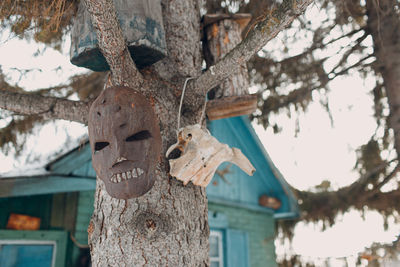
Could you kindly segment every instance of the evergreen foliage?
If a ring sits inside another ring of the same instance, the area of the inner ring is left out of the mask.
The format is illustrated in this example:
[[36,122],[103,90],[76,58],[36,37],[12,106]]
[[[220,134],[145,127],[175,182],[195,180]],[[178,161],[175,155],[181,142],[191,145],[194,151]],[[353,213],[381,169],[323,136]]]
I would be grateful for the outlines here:
[[[251,82],[261,87],[258,107],[260,111],[252,117],[265,127],[272,127],[276,131],[280,131],[280,125],[270,125],[270,116],[285,111],[290,117],[296,113],[306,111],[308,106],[313,100],[313,92],[318,91],[322,96],[331,90],[329,83],[339,76],[351,76],[358,72],[363,77],[370,75],[376,76],[376,86],[372,91],[377,129],[368,143],[362,146],[356,151],[358,159],[355,168],[360,174],[360,178],[350,186],[333,191],[326,182],[311,192],[294,189],[297,194],[303,214],[302,219],[311,222],[324,221],[324,227],[334,224],[336,216],[354,208],[361,211],[376,210],[386,218],[398,212],[400,208],[396,205],[397,191],[381,192],[381,188],[390,181],[397,183],[398,159],[383,157],[383,151],[394,150],[393,132],[388,123],[388,105],[384,82],[375,53],[376,49],[371,40],[371,31],[368,24],[368,15],[366,1],[337,0],[333,1],[320,0],[315,3],[319,8],[323,20],[319,24],[313,24],[301,17],[291,25],[289,29],[282,33],[282,41],[278,41],[283,48],[279,50],[264,50],[256,55],[248,64]],[[210,1],[206,4],[208,12],[220,11],[225,12],[248,12],[254,14],[252,26],[257,22],[257,17],[274,10],[275,6],[272,2],[253,0],[249,2],[237,1]],[[399,15],[399,1],[392,1],[389,10],[382,10],[377,1],[370,1],[376,4],[375,8],[382,17],[387,12],[395,12]],[[284,232],[291,236],[288,232],[294,224],[283,223]],[[329,102],[322,103],[329,114]],[[378,129],[383,129],[384,135],[378,135]],[[302,47],[300,52],[295,53],[291,51],[299,51],[298,47]],[[333,56],[338,59],[332,61]]]
[[63,35],[68,32],[72,17],[73,17],[77,9],[77,0],[3,0],[0,5],[0,24],[2,28],[9,28],[14,34],[20,38],[32,38],[36,41],[50,45],[56,49],[60,49]]

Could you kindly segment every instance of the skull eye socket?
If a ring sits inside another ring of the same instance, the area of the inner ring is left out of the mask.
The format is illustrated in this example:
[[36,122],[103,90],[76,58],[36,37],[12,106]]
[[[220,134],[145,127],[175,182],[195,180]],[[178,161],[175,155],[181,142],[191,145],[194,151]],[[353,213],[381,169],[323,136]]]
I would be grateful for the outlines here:
[[149,131],[145,130],[134,134],[126,138],[126,141],[129,142],[144,140],[152,137]]
[[103,149],[109,145],[109,142],[96,142],[94,148],[95,152],[97,152]]

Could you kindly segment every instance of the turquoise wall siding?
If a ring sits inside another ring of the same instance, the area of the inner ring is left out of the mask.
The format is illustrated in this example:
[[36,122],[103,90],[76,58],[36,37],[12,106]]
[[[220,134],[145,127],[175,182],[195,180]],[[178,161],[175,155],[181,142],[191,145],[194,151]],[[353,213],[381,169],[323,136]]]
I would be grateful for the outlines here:
[[88,141],[87,143],[83,144],[65,155],[48,164],[47,169],[54,173],[82,177],[87,177],[96,178],[96,174],[92,166],[91,157],[91,149]]
[[[93,211],[94,207],[94,190],[90,191],[83,191],[79,192],[79,195],[77,207],[76,221],[75,230],[75,238],[80,244],[87,245],[88,243],[88,233],[87,231]],[[75,246],[72,253],[72,262],[76,262],[78,258],[80,253],[79,248]]]
[[[247,135],[241,127],[236,127],[236,131],[232,131],[232,127],[229,125],[232,122],[228,119],[217,121],[218,123],[212,122],[208,124],[209,129],[218,140],[222,143],[228,144],[229,146],[239,148],[256,168],[256,172],[250,177],[235,165],[231,165],[229,172],[224,175],[225,180],[218,175],[214,176],[211,186],[207,187],[207,193],[209,196],[222,197],[227,200],[251,204],[258,205],[258,197],[264,194],[275,197],[276,192],[273,191],[273,186],[266,185],[266,180],[271,181],[276,180],[276,179],[266,161],[259,157],[258,148],[256,144],[252,144],[251,140],[241,140],[249,136]],[[231,164],[225,163],[217,169],[223,170]]]
[[87,244],[88,240],[88,235],[87,231],[88,227],[94,207],[94,191],[83,191],[79,193],[79,197],[77,211],[76,222],[75,233],[75,237],[79,243],[86,244]]
[[[298,211],[297,203],[282,176],[273,164],[251,125],[249,119],[245,116],[218,120],[209,122],[207,126],[211,133],[216,138],[222,143],[228,144],[229,146],[239,148],[250,161],[256,169],[256,171],[253,176],[249,176],[233,164],[229,169],[229,172],[225,174],[222,179],[218,174],[214,176],[212,183],[207,188],[207,195],[211,198],[216,198],[236,202],[258,206],[258,198],[264,194],[279,199],[282,205],[279,210],[274,211],[276,215],[288,213],[292,213],[289,217],[295,217]],[[223,170],[230,166],[228,163],[224,163],[217,170]]]
[[210,229],[224,230],[228,229],[239,230],[247,234],[247,238],[249,246],[248,250],[249,256],[249,263],[251,267],[276,267],[275,247],[274,246],[275,222],[272,213],[253,211],[242,208],[232,207],[209,202],[209,215],[215,213],[214,215],[226,218],[227,223],[224,225],[220,220],[213,223],[213,219],[209,217]]
[[0,198],[0,229],[6,229],[7,222],[11,213],[20,214],[36,217],[38,217],[41,219],[40,228],[42,230],[48,230],[50,226],[50,215],[52,203],[52,195],[40,195],[38,196],[32,196],[9,198]]

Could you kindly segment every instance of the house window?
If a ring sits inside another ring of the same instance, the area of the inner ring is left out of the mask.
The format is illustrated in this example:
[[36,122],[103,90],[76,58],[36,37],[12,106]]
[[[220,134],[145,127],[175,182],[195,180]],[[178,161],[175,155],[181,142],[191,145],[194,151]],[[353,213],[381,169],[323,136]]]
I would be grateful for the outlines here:
[[42,267],[50,267],[54,266],[55,258],[56,242],[45,242],[38,240],[31,240],[27,241],[21,240],[0,240],[0,266],[5,267],[23,266]]
[[67,246],[67,232],[63,231],[27,231],[5,230],[0,230],[0,267],[16,267],[20,266],[33,267],[64,267],[65,263]]
[[209,255],[210,257],[210,267],[222,267],[224,266],[223,257],[223,245],[222,240],[223,236],[221,231],[211,230],[209,239],[210,247]]

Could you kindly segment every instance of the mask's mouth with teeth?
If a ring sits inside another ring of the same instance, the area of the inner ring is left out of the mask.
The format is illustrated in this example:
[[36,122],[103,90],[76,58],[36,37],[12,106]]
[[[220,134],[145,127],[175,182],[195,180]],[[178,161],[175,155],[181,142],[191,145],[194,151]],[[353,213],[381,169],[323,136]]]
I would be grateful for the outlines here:
[[133,169],[128,171],[115,174],[113,174],[110,180],[113,183],[118,183],[133,179],[139,178],[140,176],[144,174],[144,173],[143,169],[139,168],[135,168]]

